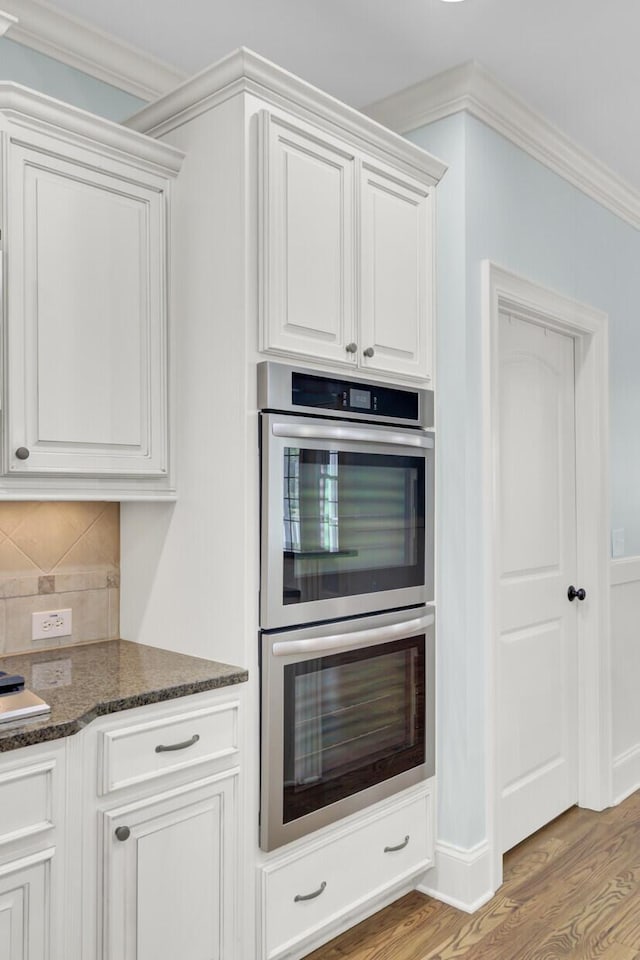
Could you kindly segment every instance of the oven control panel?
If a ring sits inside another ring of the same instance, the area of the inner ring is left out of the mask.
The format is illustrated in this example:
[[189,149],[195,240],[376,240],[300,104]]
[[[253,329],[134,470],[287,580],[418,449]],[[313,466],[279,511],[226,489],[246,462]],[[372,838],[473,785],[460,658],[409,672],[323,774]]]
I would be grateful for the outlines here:
[[269,362],[259,363],[259,405],[262,410],[273,410],[302,413],[331,413],[355,419],[379,420],[423,428],[433,426],[433,392],[419,388],[403,387],[368,381],[344,379],[312,370],[291,367]]

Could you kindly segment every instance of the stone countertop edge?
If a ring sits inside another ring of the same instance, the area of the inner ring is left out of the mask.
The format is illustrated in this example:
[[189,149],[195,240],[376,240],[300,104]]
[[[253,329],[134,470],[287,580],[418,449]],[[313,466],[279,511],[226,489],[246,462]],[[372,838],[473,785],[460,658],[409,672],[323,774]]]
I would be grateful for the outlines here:
[[[156,656],[170,664],[192,666],[197,666],[198,672],[209,669],[211,675],[174,682],[168,677],[154,689],[145,688],[144,680],[140,684],[140,689],[132,689],[113,695],[101,696],[102,691],[96,690],[96,697],[87,696],[87,703],[78,709],[57,704],[48,715],[0,725],[0,753],[68,737],[80,731],[95,719],[129,709],[180,698],[246,682],[249,672],[243,668],[121,640],[114,640],[63,648],[58,648],[35,654],[17,654],[0,657],[0,670],[10,666],[11,670],[25,674],[25,686],[51,702],[53,692],[34,687],[30,681],[32,664],[71,660],[80,656],[86,661],[91,658],[92,649],[120,655],[123,648],[126,653],[136,649],[144,657]],[[55,693],[64,700],[65,688],[56,688]]]

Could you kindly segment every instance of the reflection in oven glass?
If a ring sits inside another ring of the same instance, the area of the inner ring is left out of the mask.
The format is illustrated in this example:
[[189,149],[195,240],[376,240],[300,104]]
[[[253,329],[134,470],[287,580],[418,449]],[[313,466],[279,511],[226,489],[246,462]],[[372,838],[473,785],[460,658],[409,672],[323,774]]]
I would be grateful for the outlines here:
[[416,585],[423,577],[424,551],[424,460],[420,457],[364,454],[288,447],[284,451],[283,528],[283,600],[285,604],[306,602]]
[[303,662],[285,667],[285,751],[284,790],[285,822],[359,791],[424,761],[424,637],[361,651]]

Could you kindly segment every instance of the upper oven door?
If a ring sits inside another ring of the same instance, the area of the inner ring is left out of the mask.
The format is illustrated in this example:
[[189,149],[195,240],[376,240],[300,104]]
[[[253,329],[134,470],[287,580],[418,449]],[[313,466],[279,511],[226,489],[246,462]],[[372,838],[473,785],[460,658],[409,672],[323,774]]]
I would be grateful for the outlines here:
[[261,628],[270,629],[345,617],[424,603],[433,599],[433,436],[421,431],[265,413],[262,418]]

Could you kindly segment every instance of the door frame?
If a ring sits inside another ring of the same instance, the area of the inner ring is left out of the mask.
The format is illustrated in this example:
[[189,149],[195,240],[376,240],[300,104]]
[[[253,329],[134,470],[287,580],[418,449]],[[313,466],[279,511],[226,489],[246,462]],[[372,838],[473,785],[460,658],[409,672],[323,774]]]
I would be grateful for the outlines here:
[[575,345],[575,395],[577,582],[588,589],[588,604],[580,606],[578,624],[578,805],[600,811],[611,804],[612,790],[611,694],[609,512],[609,417],[608,316],[601,311],[554,292],[486,260],[482,262],[482,421],[484,534],[484,595],[486,600],[484,629],[486,661],[487,832],[491,859],[492,886],[494,891],[502,884],[502,854],[499,839],[500,791],[498,740],[498,675],[497,670],[499,546],[500,536],[496,483],[499,436],[499,311],[505,309],[525,320],[572,337]]

